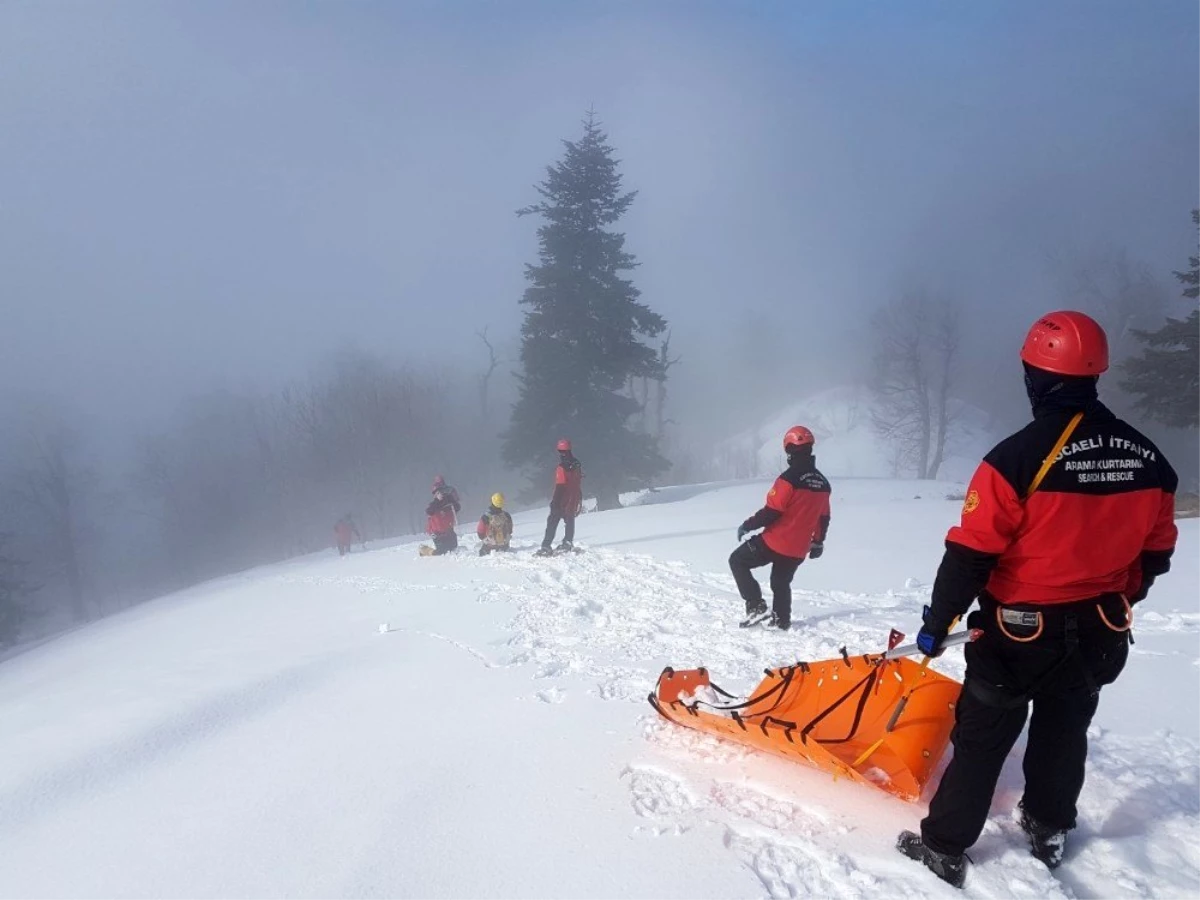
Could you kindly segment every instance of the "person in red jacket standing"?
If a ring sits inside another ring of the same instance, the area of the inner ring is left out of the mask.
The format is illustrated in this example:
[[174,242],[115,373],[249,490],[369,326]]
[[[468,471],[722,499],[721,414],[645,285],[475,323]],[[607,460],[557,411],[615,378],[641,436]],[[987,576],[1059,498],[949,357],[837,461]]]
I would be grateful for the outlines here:
[[456,514],[462,509],[458,493],[453,487],[446,484],[443,476],[437,475],[434,480],[432,488],[433,498],[426,510],[427,517],[427,532],[432,536],[434,546],[431,555],[442,555],[456,549],[458,544],[455,528],[457,521]]
[[559,552],[573,550],[575,520],[582,507],[582,471],[580,461],[573,455],[571,440],[561,438],[557,444],[560,460],[555,473],[555,484],[546,528],[542,544],[536,555],[550,555],[554,552],[552,546],[560,520],[564,524],[564,538],[558,548]]
[[[729,564],[740,593],[746,604],[746,619],[740,623],[743,628],[763,623],[786,632],[791,624],[791,583],[797,569],[806,557],[817,558],[821,556],[830,518],[830,484],[816,468],[813,450],[815,440],[811,430],[801,425],[787,430],[783,442],[789,466],[776,480],[768,493],[765,506],[739,526],[737,533],[739,542],[748,532],[763,529],[762,533],[741,544],[729,557]],[[768,613],[761,587],[750,570],[766,565],[772,565],[770,579],[774,608]]]
[[1025,787],[1018,818],[1034,856],[1052,869],[1062,861],[1067,834],[1076,824],[1076,803],[1084,782],[1088,727],[1096,711],[1101,687],[1115,681],[1127,661],[1133,605],[1144,599],[1155,579],[1168,571],[1178,532],[1173,517],[1177,475],[1159,449],[1136,429],[1116,417],[1097,398],[1097,379],[1108,367],[1107,339],[1100,325],[1082,312],[1063,311],[1046,314],[1033,325],[1020,352],[1034,421],[996,446],[982,461],[968,488],[959,525],[951,528],[917,643],[928,656],[937,656],[949,630],[978,597],[979,605],[966,624],[983,629],[983,637],[966,646],[966,677],[955,711],[954,753],[918,833],[903,831],[896,848],[959,888],[966,877],[966,851],[982,833],[1002,765],[1032,710],[1024,762]]

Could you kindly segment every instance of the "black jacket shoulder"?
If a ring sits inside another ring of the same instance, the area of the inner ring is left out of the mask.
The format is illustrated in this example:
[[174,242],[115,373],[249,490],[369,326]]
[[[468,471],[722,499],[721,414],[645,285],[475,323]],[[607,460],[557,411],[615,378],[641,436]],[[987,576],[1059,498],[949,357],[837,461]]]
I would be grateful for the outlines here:
[[[1157,446],[1134,427],[1118,418],[1101,403],[1097,402],[1086,408],[1084,416],[1065,444],[1060,458],[1048,472],[1039,489],[1054,491],[1106,493],[1155,487],[1174,494],[1179,481],[1176,473]],[[1063,411],[1036,419],[995,446],[983,459],[1009,483],[1018,497],[1024,497],[1046,458],[1053,449],[1072,419],[1073,412]],[[1118,481],[1091,480],[1093,472],[1098,475],[1123,469],[1134,473],[1131,479]]]
[[815,468],[803,469],[795,469],[789,468],[782,473],[780,477],[795,489],[806,490],[819,493],[832,493],[830,484],[823,474]]

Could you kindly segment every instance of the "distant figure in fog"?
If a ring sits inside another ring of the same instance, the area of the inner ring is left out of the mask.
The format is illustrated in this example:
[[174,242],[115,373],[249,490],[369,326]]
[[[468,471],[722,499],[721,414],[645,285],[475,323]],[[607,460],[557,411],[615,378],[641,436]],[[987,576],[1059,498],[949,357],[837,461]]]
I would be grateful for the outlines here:
[[352,517],[352,513],[347,513],[334,525],[335,541],[340,556],[344,556],[350,552],[352,541],[356,538],[360,543],[363,539]]

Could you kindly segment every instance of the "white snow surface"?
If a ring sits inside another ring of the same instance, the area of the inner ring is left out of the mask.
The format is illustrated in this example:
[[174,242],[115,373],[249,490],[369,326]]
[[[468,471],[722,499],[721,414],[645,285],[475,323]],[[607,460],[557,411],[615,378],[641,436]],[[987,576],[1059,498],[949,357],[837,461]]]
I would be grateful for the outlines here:
[[[958,504],[945,498],[961,484],[841,479],[834,482],[833,521],[824,558],[804,563],[797,574],[793,633],[739,630],[740,603],[725,563],[738,523],[761,504],[766,482],[670,488],[637,497],[628,509],[582,516],[577,533],[584,553],[545,559],[515,556],[419,558],[416,539],[339,558],[331,552],[232,576],[143,605],[0,663],[0,897],[958,897],[1186,897],[1200,893],[1200,594],[1196,520],[1184,521],[1174,567],[1138,610],[1137,641],[1122,679],[1105,690],[1091,736],[1088,779],[1065,863],[1053,874],[1029,856],[1012,814],[1021,790],[1020,743],[1008,762],[962,895],[892,849],[898,831],[916,826],[926,807],[664,722],[645,702],[662,666],[707,666],[726,690],[749,690],[764,666],[879,649],[892,625],[913,634]],[[516,543],[531,550],[540,534],[541,515],[518,515]],[[962,657],[948,653],[934,665],[961,678]]]

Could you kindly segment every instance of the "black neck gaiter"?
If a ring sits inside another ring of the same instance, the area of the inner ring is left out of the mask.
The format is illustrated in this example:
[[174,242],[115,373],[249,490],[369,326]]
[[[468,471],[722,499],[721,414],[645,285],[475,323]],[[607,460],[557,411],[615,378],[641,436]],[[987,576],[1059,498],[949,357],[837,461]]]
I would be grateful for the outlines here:
[[815,468],[815,456],[810,445],[794,449],[787,453],[788,467],[801,472],[810,471]]
[[1066,412],[1085,410],[1098,401],[1097,382],[1099,376],[1073,376],[1057,374],[1025,364],[1025,386],[1035,418]]

